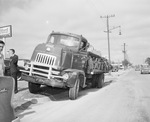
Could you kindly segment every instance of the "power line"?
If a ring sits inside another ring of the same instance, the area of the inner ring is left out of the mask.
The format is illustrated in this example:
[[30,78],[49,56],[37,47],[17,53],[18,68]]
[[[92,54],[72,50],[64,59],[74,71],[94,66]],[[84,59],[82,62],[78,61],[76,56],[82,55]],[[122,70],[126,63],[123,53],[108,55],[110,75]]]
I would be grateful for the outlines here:
[[[93,0],[85,0],[88,2],[92,4],[89,4],[90,7],[95,10],[96,13],[95,14],[99,15],[97,16],[101,15],[100,11],[98,10],[96,5]],[[105,23],[102,19],[103,24],[105,24]]]

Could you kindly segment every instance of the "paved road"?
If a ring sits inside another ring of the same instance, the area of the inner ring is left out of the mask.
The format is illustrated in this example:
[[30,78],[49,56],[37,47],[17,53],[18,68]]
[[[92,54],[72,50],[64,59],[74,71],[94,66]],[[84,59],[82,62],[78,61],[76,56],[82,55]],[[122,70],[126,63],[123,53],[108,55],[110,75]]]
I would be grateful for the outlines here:
[[142,75],[138,72],[133,71],[135,70],[130,70],[125,73],[118,78],[120,79],[114,80],[112,81],[114,82],[109,83],[103,88],[99,90],[95,89],[90,89],[80,92],[80,96],[78,100],[72,101],[67,99],[53,100],[43,103],[36,104],[31,106],[27,109],[20,113],[19,116],[21,118],[21,122],[61,122],[115,122],[150,122],[150,87],[150,76],[149,74],[145,75]]

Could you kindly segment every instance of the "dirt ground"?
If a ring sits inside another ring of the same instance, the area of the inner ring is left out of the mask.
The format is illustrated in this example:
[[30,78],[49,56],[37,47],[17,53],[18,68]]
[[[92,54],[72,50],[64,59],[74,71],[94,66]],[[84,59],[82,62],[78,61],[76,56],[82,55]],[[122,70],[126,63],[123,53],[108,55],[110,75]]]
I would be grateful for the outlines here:
[[88,89],[81,91],[77,100],[73,101],[68,99],[68,91],[61,89],[52,88],[48,87],[43,87],[38,94],[33,94],[29,93],[27,86],[27,82],[23,81],[19,81],[19,88],[20,90],[18,94],[15,94],[14,103],[13,101],[15,107],[16,115],[20,117],[21,122],[60,122],[150,122],[150,93],[149,95],[150,88],[150,81],[149,83],[150,74],[142,75],[140,73],[130,69],[125,71],[120,71],[117,73],[111,73],[111,75],[106,74],[105,85],[102,89]]

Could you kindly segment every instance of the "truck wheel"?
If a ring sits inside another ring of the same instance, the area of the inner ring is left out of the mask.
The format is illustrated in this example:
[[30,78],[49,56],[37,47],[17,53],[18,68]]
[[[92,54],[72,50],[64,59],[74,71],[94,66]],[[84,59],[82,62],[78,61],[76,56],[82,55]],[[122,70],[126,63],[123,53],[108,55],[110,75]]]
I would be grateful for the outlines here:
[[73,100],[77,99],[79,93],[80,81],[80,80],[77,76],[76,82],[73,88],[72,86],[69,90],[69,97],[72,101]]
[[100,74],[98,77],[97,84],[97,88],[102,88],[104,85],[104,74]]
[[92,88],[95,88],[97,86],[96,82],[97,84],[98,76],[97,75],[93,75],[92,78]]
[[38,92],[40,88],[40,84],[36,84],[34,83],[28,82],[28,87],[30,92],[33,93],[37,93]]

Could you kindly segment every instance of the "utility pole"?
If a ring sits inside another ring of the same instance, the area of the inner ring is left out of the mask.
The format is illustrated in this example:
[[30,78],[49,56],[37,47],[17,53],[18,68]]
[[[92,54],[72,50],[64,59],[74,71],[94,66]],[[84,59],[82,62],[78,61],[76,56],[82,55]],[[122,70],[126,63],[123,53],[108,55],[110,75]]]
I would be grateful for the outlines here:
[[126,58],[126,44],[125,42],[123,46],[124,46],[122,53],[123,51],[124,57],[124,62]]
[[[124,55],[124,61],[123,61],[125,64],[126,60],[125,62],[126,58],[126,43],[124,43],[123,47],[123,51],[122,51]],[[124,69],[125,71],[126,67],[124,64]]]
[[108,46],[108,53],[109,63],[111,63],[110,50],[110,45],[109,32],[110,34],[109,25],[109,18],[111,17],[115,17],[115,15],[108,15],[106,16],[100,16],[100,18],[106,18],[107,20],[107,32],[106,30],[107,34]]

